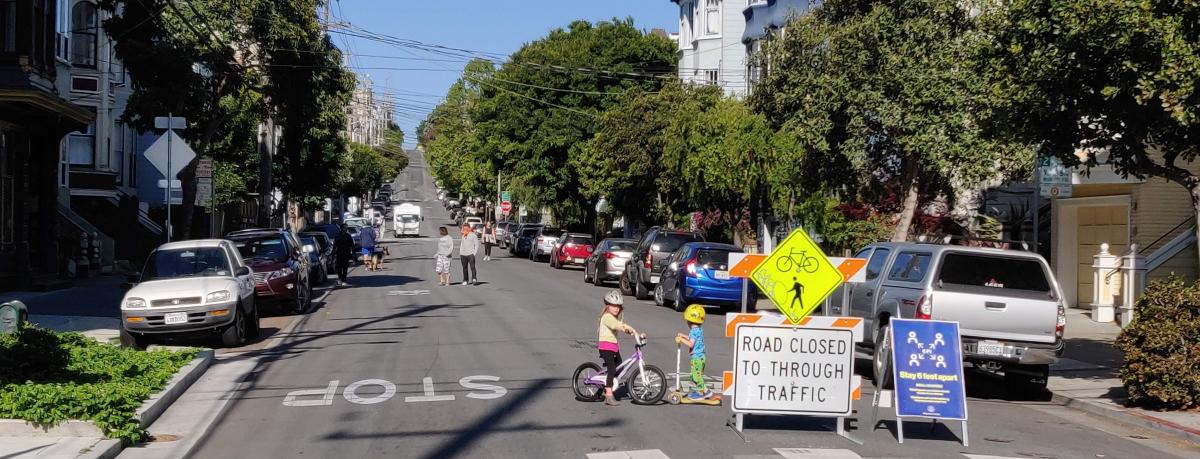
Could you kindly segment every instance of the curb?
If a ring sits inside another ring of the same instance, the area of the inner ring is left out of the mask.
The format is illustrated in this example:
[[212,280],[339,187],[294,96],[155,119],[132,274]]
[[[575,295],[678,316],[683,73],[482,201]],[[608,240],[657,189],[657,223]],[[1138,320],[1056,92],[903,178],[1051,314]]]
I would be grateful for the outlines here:
[[1152,416],[1107,406],[1081,398],[1053,393],[1051,402],[1063,406],[1068,407],[1129,425],[1146,428],[1180,439],[1200,443],[1200,431],[1179,425],[1175,423]]
[[140,406],[135,412],[139,420],[140,428],[146,429],[165,412],[167,408],[177,400],[208,368],[214,359],[215,351],[211,349],[202,349],[193,361],[183,367],[167,384],[164,389],[153,395]]

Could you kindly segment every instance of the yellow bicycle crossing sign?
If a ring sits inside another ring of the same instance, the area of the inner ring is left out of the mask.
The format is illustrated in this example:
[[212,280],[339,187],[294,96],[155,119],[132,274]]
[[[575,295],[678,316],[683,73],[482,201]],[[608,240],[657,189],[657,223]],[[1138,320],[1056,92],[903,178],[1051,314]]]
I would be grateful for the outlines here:
[[832,264],[817,245],[802,228],[797,228],[753,271],[751,278],[755,283],[789,319],[793,324],[797,324],[820,305],[844,280],[843,274]]

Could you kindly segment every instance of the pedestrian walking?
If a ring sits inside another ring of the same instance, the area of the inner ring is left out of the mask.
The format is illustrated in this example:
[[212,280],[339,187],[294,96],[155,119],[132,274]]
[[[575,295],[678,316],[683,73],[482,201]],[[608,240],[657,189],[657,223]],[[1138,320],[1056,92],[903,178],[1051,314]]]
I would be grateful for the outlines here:
[[451,258],[453,251],[453,240],[448,234],[446,227],[439,227],[440,237],[438,243],[438,249],[435,258],[436,262],[435,267],[435,271],[438,275],[439,285],[450,286],[450,276]]
[[496,231],[491,222],[486,222],[483,231],[484,259],[486,261],[490,261],[490,256],[492,248],[497,242]]
[[[633,327],[625,323],[623,319],[623,294],[618,290],[611,290],[604,298],[604,307],[599,318],[598,335],[598,348],[600,357],[604,363],[606,368],[605,404],[611,406],[619,405],[614,396],[617,368],[622,361],[616,333],[621,332],[633,335],[638,333]],[[645,334],[640,335],[645,339]]]
[[373,256],[376,243],[376,234],[374,228],[370,225],[365,225],[360,230],[360,241],[362,258],[367,270],[372,271],[374,270]]
[[476,257],[479,247],[479,238],[470,227],[464,225],[462,240],[460,243],[459,251],[460,259],[463,265],[463,285],[470,284],[474,285],[478,284],[476,268]]
[[353,240],[347,229],[345,223],[339,224],[339,232],[335,238],[334,245],[335,264],[338,280],[338,286],[344,286],[348,285],[348,272],[350,263],[353,256]]

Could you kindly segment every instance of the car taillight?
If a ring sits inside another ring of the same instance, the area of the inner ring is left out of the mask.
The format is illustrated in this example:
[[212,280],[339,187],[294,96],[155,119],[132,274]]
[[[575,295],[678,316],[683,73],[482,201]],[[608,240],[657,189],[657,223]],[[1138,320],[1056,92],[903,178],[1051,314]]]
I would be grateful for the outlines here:
[[604,254],[604,256],[605,258],[610,260],[615,258],[618,256],[614,253],[612,252],[608,252]]
[[1060,303],[1057,306],[1057,320],[1055,330],[1056,339],[1057,338],[1061,339],[1064,335],[1066,322],[1066,316],[1064,304]]
[[564,247],[571,248],[575,247],[575,244],[573,243],[566,243]]
[[647,269],[651,269],[652,267],[652,256],[651,251],[648,250],[645,257],[644,262],[644,268]]
[[697,261],[694,259],[685,263],[685,269],[688,277],[697,277],[696,265]]
[[932,318],[932,309],[933,307],[931,294],[925,294],[918,301],[915,312],[915,319],[923,319],[927,320]]
[[592,253],[594,249],[594,247],[590,245],[586,245],[588,246],[585,246],[585,251],[588,253]]

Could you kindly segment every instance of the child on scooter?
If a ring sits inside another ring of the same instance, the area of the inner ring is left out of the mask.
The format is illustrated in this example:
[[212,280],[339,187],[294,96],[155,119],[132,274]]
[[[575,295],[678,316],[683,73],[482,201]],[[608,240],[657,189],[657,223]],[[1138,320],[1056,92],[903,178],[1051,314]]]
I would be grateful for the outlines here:
[[[622,317],[623,307],[623,294],[618,290],[613,290],[606,295],[604,299],[605,306],[600,316],[598,330],[598,350],[606,368],[605,404],[611,406],[619,405],[614,396],[617,367],[622,361],[619,351],[619,345],[616,335],[617,331],[633,335],[638,333],[635,329],[624,322]],[[645,340],[645,334],[639,335]]]
[[690,329],[688,334],[678,333],[674,340],[677,344],[689,346],[690,352],[690,376],[695,389],[687,395],[690,400],[698,400],[707,399],[713,397],[713,392],[707,388],[703,378],[703,374],[706,362],[706,352],[703,331],[703,324],[705,316],[705,311],[702,305],[692,304],[686,308],[683,315]]

